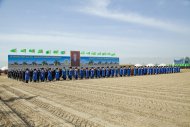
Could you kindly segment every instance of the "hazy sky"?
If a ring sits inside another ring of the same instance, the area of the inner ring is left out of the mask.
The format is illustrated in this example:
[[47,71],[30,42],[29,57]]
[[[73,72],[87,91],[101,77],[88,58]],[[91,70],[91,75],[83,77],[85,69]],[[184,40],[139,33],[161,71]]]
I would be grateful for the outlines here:
[[169,63],[173,58],[178,57],[190,56],[190,0],[0,0],[0,66],[7,65],[7,57],[10,49],[15,48],[22,49],[20,48],[51,49],[65,50],[67,51],[74,50],[115,52],[120,57],[121,63],[133,63],[137,62],[142,63],[152,62],[153,63],[158,62]]

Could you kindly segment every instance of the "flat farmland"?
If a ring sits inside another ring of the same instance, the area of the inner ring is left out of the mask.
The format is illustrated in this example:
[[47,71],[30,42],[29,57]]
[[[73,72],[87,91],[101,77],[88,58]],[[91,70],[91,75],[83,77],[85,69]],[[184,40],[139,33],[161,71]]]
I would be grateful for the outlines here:
[[8,126],[21,127],[47,127],[51,126],[60,127],[190,127],[190,71],[184,69],[181,73],[160,75],[129,77],[125,77],[87,80],[67,81],[50,82],[40,83],[31,83],[27,84],[10,79],[5,76],[0,76],[0,126],[10,127]]

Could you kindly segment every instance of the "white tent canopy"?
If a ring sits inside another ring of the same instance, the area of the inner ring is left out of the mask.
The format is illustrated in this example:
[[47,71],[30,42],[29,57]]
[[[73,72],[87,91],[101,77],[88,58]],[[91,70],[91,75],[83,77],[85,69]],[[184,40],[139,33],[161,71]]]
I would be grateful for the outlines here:
[[134,66],[139,67],[143,66],[140,64],[135,64]]
[[4,71],[9,69],[7,68],[9,67],[5,66],[1,68],[0,69],[0,70]]
[[166,64],[162,64],[164,63],[161,64],[157,66],[166,66]]
[[145,65],[150,67],[151,65],[151,67],[156,65],[150,63],[150,64]]

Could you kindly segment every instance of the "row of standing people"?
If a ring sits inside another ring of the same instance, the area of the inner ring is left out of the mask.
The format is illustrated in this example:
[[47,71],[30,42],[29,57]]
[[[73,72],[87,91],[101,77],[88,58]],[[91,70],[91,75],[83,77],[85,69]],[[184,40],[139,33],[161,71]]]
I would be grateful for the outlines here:
[[89,68],[82,68],[84,67],[79,68],[75,68],[69,67],[71,68],[67,69],[65,67],[62,69],[57,68],[55,69],[50,69],[52,68],[46,69],[43,68],[39,69],[34,69],[18,70],[14,70],[8,71],[8,77],[17,80],[22,81],[28,83],[29,81],[32,82],[39,82],[59,80],[62,78],[63,80],[67,80],[67,79],[71,80],[73,79],[77,80],[80,79],[84,79],[103,78],[116,77],[131,76],[154,75],[161,74],[176,73],[180,72],[180,67],[136,67],[132,68],[128,67],[123,66],[125,67],[106,67],[108,68],[101,67],[93,68],[95,67]]

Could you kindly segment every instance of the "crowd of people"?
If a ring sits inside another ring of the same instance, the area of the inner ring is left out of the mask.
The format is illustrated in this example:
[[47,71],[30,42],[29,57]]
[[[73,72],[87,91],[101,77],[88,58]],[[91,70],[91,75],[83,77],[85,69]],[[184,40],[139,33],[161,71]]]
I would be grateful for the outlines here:
[[107,78],[120,77],[133,76],[152,75],[164,74],[175,73],[179,73],[180,71],[180,67],[168,67],[170,66],[164,67],[157,67],[159,66],[151,67],[133,67],[133,68],[123,66],[125,67],[100,67],[82,68],[84,67],[79,68],[75,68],[69,67],[71,68],[67,69],[65,67],[61,69],[60,68],[52,69],[51,68],[47,69],[43,68],[39,69],[29,69],[21,70],[23,69],[17,70],[9,70],[8,73],[8,78],[11,78],[20,81],[27,82],[25,83],[32,82],[41,82],[65,80],[91,79],[98,78]]

